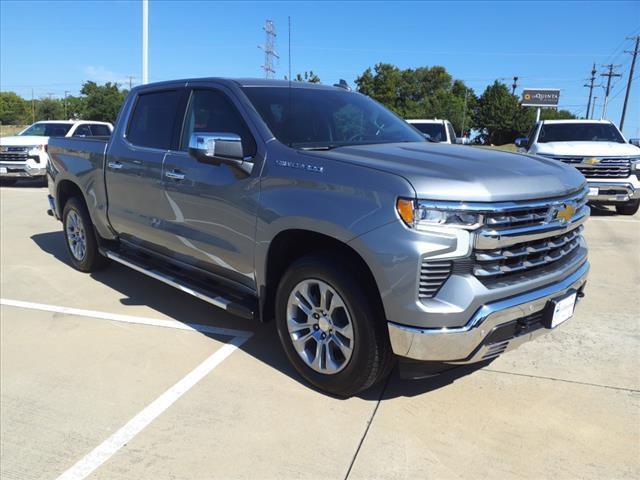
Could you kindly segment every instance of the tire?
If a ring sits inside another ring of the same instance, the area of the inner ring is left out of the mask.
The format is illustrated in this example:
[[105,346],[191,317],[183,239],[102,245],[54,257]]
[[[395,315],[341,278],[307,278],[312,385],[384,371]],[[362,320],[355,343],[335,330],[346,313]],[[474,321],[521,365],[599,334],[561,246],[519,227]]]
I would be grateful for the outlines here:
[[633,215],[639,210],[640,204],[640,199],[634,200],[624,204],[615,206],[617,213],[621,215]]
[[[302,377],[322,391],[338,397],[346,398],[365,390],[381,380],[390,373],[394,358],[391,349],[383,312],[362,285],[362,275],[358,275],[358,268],[347,261],[337,262],[334,255],[316,255],[304,257],[292,264],[282,277],[276,295],[276,324],[280,341],[289,360]],[[325,304],[321,307],[321,291],[326,291]],[[321,316],[324,309],[329,315]]]
[[3,186],[10,186],[15,184],[16,182],[17,184],[17,179],[8,177],[10,178],[0,178],[0,185]]
[[65,245],[73,267],[82,272],[92,272],[103,268],[108,262],[106,257],[102,256],[99,252],[97,239],[94,230],[93,225],[84,202],[76,197],[72,197],[66,203],[63,210],[62,220],[65,239]]

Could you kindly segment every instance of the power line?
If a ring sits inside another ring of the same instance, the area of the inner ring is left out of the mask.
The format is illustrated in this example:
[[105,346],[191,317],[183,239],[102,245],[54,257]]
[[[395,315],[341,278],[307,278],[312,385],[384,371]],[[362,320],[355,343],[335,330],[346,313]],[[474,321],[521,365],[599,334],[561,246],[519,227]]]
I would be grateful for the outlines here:
[[607,68],[608,72],[603,73],[599,74],[603,77],[607,77],[607,83],[605,97],[603,107],[602,118],[606,118],[606,113],[608,101],[609,96],[611,88],[611,79],[615,77],[619,77],[623,76],[619,73],[613,73],[614,68],[618,68],[622,65],[607,64],[609,65],[603,65],[603,67]]
[[622,113],[619,127],[621,131],[623,129],[627,106],[632,83],[635,65],[636,60],[638,53],[640,45],[640,35],[635,37],[636,42],[634,52],[624,51],[633,55],[626,90]]

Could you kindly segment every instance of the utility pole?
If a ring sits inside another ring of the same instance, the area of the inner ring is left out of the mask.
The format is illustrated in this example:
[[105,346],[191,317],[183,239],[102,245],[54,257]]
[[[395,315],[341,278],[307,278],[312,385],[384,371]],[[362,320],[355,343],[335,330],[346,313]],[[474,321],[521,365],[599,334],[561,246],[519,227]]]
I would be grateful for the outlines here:
[[589,95],[586,113],[586,118],[588,119],[590,118],[590,114],[592,97],[593,89],[596,85],[594,85],[595,80],[597,71],[596,72],[595,63],[593,63],[591,74],[591,76],[589,80],[590,82],[589,84],[585,84],[584,87],[588,87],[589,89]]
[[513,78],[512,91],[512,95],[515,95],[515,91],[517,87],[517,83],[519,78],[518,76],[514,76]]
[[[633,57],[630,69],[628,81],[626,89],[625,100],[624,99],[623,109],[620,122],[619,129],[622,130],[623,128],[627,107],[629,97],[634,73],[634,69],[636,60],[638,54],[640,43],[640,35],[635,37],[636,42],[635,44],[635,48],[633,52],[627,51],[625,52],[632,54]],[[633,37],[629,37],[629,39],[633,39]]]
[[127,76],[129,85],[129,90],[133,89],[132,88],[132,81],[134,77],[131,75],[129,75]]
[[148,0],[142,0],[142,84],[147,84],[149,79],[148,78]]
[[603,107],[602,116],[603,120],[606,116],[606,114],[608,103],[608,98],[610,93],[611,87],[611,77],[621,77],[622,75],[618,73],[613,72],[614,68],[620,67],[622,65],[607,64],[609,65],[603,65],[603,67],[607,68],[608,72],[600,74],[604,77],[607,77],[607,83],[605,97]]
[[64,116],[65,120],[68,119],[67,112],[67,96],[69,92],[70,91],[65,90],[64,93]]
[[265,78],[273,78],[275,75],[274,62],[274,58],[279,59],[279,56],[275,49],[275,41],[276,33],[274,23],[272,20],[266,20],[265,25],[263,28],[266,36],[264,45],[258,45],[258,47],[264,51],[264,65],[261,66],[265,73]]
[[595,114],[596,102],[598,97],[596,96],[594,96],[593,100],[593,104],[591,113],[591,117],[587,117],[590,119],[592,119]]
[[468,91],[469,90],[465,89],[465,94],[463,110],[463,116],[462,121],[461,130],[460,134],[463,139],[465,135],[465,127],[467,103]]

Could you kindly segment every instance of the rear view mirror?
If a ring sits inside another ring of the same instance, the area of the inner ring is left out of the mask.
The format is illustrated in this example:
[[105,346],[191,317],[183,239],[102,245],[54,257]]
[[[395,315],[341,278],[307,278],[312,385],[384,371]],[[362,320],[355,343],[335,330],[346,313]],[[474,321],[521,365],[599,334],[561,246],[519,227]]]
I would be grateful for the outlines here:
[[520,137],[515,139],[515,145],[519,148],[528,148],[529,144],[529,141],[527,137]]
[[237,134],[229,133],[203,132],[198,132],[191,135],[189,143],[189,154],[201,162],[217,164],[222,163],[231,163],[235,164],[243,161],[244,156],[241,137]]
[[633,139],[629,139],[629,143],[634,145],[638,147],[640,147],[640,138],[631,138]]

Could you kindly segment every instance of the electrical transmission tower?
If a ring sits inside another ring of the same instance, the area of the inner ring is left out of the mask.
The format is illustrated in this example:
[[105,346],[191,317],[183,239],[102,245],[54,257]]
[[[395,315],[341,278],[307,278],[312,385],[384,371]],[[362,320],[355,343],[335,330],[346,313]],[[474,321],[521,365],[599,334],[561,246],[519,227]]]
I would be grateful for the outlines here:
[[607,82],[604,101],[602,115],[603,120],[606,116],[607,109],[609,96],[611,88],[611,77],[619,77],[623,76],[619,73],[613,73],[614,68],[620,67],[622,65],[607,64],[609,65],[603,65],[603,67],[607,68],[608,72],[603,73],[600,75],[607,78]]
[[266,79],[275,77],[274,59],[280,59],[275,49],[275,41],[276,33],[274,24],[272,20],[266,20],[263,30],[265,31],[265,44],[257,46],[264,51],[264,63],[261,67],[264,71]]
[[517,84],[519,78],[518,76],[514,76],[513,78],[512,91],[512,95],[515,95],[515,91],[516,91],[518,85]]
[[[586,114],[585,118],[587,119],[591,118],[590,114],[592,103],[592,96],[594,87],[598,87],[602,85],[594,85],[595,80],[597,71],[596,72],[595,64],[594,62],[592,69],[590,79],[588,79],[590,83],[583,86],[589,88],[589,95],[587,107]],[[593,108],[595,110],[595,100]]]
[[635,37],[630,37],[629,39],[635,38],[635,48],[633,52],[627,51],[625,52],[633,55],[632,63],[630,69],[623,108],[621,119],[619,127],[621,131],[623,128],[626,113],[629,96],[631,88],[636,60],[639,51],[640,43],[640,35]]

